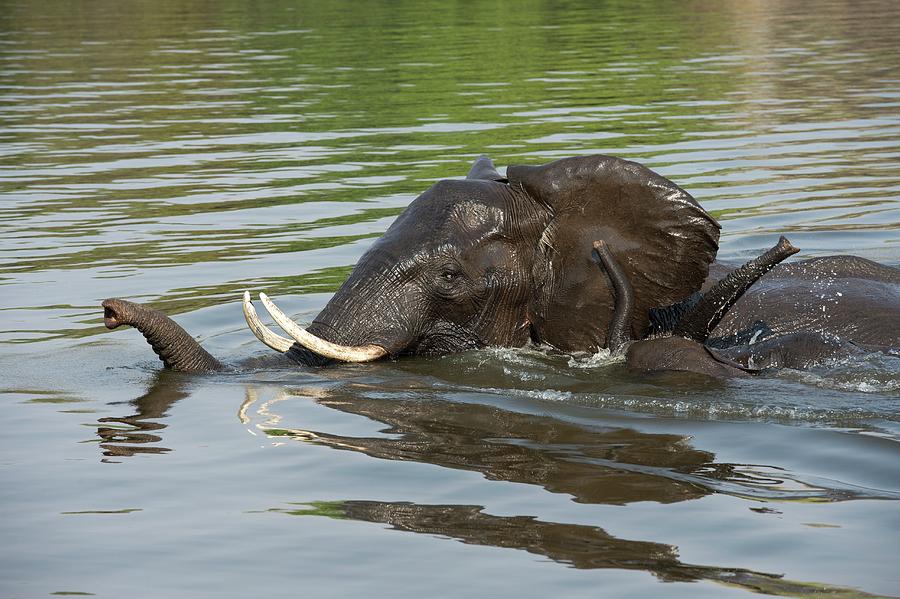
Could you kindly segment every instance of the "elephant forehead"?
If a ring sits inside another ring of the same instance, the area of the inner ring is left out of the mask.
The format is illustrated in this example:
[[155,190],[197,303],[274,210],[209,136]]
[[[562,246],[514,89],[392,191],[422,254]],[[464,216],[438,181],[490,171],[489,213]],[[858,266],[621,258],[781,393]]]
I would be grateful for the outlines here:
[[466,181],[441,181],[414,200],[387,231],[384,237],[385,243],[400,243],[408,247],[423,248],[449,244],[454,245],[466,245],[502,233],[509,220],[509,204],[512,195],[505,184],[493,182]]
[[445,226],[449,225],[449,232],[457,233],[465,238],[482,237],[500,232],[504,223],[504,211],[497,207],[469,201],[456,204],[451,210]]

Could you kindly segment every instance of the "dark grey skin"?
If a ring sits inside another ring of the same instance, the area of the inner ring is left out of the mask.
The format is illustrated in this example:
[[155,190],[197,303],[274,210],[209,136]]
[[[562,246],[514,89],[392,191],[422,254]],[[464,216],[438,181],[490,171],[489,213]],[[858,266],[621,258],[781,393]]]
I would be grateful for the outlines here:
[[[711,334],[711,338],[726,338],[751,327],[759,320],[766,326],[758,340],[775,336],[802,332],[815,333],[853,343],[865,351],[900,351],[900,269],[889,267],[857,256],[829,256],[778,265],[751,287],[726,315]],[[730,267],[714,262],[703,290],[715,283]]]
[[[718,348],[707,345],[714,330],[718,330],[723,319],[760,278],[782,261],[799,251],[783,236],[776,246],[757,258],[732,271],[691,302],[684,312],[679,314],[670,331],[658,331],[650,338],[634,341],[623,331],[617,330],[621,321],[626,320],[633,304],[632,292],[626,276],[605,243],[599,241],[594,244],[600,264],[612,281],[617,295],[616,313],[611,325],[608,348],[614,352],[624,352],[628,368],[638,371],[685,371],[721,378],[750,376],[768,368],[805,368],[829,358],[861,349],[853,343],[841,342],[837,336],[808,331],[777,334],[761,321],[726,338],[714,339]],[[777,326],[785,322],[777,316],[773,321]],[[751,335],[745,343],[739,343],[739,337]]]
[[[632,308],[617,329],[631,339],[643,339],[651,329],[650,310],[683,302],[710,280],[710,268],[718,248],[719,226],[685,190],[641,165],[605,155],[562,159],[543,166],[510,166],[503,178],[486,156],[475,162],[466,179],[440,181],[414,200],[385,233],[360,259],[350,276],[306,330],[325,340],[345,346],[383,347],[387,356],[444,354],[489,346],[519,347],[531,342],[543,343],[568,352],[594,352],[609,345],[610,326],[615,316],[615,291],[610,278],[599,273],[592,257],[592,241],[604,239],[632,289]],[[160,318],[122,307],[123,300],[104,301],[108,325],[129,324],[144,331],[153,322],[151,342],[169,368],[202,371],[223,367],[175,324],[160,325]],[[800,292],[814,305],[815,291],[804,288],[788,294],[773,292],[759,309],[744,299],[735,304],[713,333],[713,337],[727,337],[743,331],[752,323],[777,314],[788,296],[794,302]],[[844,317],[851,340],[879,332],[879,343],[896,346],[898,324],[873,326],[853,324],[866,316],[853,313],[850,304]],[[331,361],[295,344],[284,355],[303,365],[322,365]],[[892,269],[887,269],[867,283],[883,286],[886,300],[899,296]],[[773,323],[778,335],[803,333],[818,323],[798,320]],[[851,267],[837,277],[855,275]],[[853,300],[866,293],[864,284]],[[793,278],[781,282],[789,287]]]

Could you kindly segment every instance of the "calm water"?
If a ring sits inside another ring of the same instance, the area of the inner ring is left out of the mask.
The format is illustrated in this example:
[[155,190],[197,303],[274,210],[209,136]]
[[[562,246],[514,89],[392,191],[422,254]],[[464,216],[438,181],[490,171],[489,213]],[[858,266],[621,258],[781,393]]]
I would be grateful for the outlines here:
[[368,246],[410,201],[437,179],[463,176],[474,157],[488,152],[498,164],[537,164],[577,154],[610,153],[643,162],[692,192],[724,225],[720,258],[743,260],[786,233],[806,256],[849,253],[900,265],[900,3],[877,2],[650,2],[482,3],[0,2],[0,391],[6,414],[0,429],[0,597],[92,595],[103,597],[262,596],[288,593],[321,597],[737,596],[755,592],[794,595],[823,589],[900,596],[900,357],[880,356],[746,382],[717,383],[690,377],[635,378],[602,358],[561,356],[541,349],[498,350],[322,370],[245,368],[233,374],[186,376],[164,372],[138,332],[103,329],[99,301],[113,295],[149,303],[173,315],[215,355],[235,363],[270,353],[246,330],[238,303],[242,289],[265,289],[302,322],[313,318]]

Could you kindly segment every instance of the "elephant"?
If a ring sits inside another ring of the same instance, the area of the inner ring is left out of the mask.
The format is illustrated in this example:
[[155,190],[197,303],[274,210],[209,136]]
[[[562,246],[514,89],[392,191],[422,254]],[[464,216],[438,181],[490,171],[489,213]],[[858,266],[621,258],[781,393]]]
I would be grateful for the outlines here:
[[[491,346],[517,347],[532,343],[549,345],[564,352],[590,352],[653,334],[660,321],[682,318],[698,292],[720,280],[724,268],[714,262],[721,227],[686,190],[642,165],[616,157],[597,155],[561,159],[542,166],[509,166],[502,176],[486,155],[476,160],[465,179],[441,180],[417,197],[359,260],[349,277],[305,330],[291,320],[262,292],[261,301],[290,339],[274,333],[262,323],[246,291],[242,308],[251,331],[264,343],[296,363],[315,367],[335,361],[362,362],[406,355],[438,355]],[[164,314],[121,299],[104,300],[104,322],[109,329],[126,323],[140,329],[168,369],[211,372],[225,367]],[[868,277],[852,299],[868,298],[867,289],[877,289],[880,294],[868,303],[880,306],[879,325],[861,325],[851,302],[846,302],[838,328],[849,340],[889,348],[897,345],[899,271],[868,262]],[[753,334],[753,326],[783,309],[793,284],[815,303],[807,278],[790,277],[769,285],[771,296],[750,293],[725,314],[708,346]],[[592,247],[602,239],[631,292],[629,310],[617,309],[618,297],[608,269],[598,270]],[[770,325],[773,347],[780,347],[775,339],[804,333],[822,320],[785,317]],[[859,274],[852,263],[842,264],[832,277],[857,283]],[[798,268],[823,273],[837,263],[826,261]],[[610,340],[611,323],[617,318],[616,339]]]
[[[616,298],[615,314],[610,325],[608,349],[616,353],[624,353],[629,369],[641,371],[681,370],[720,378],[749,376],[769,367],[805,367],[848,350],[837,338],[810,331],[791,333],[759,341],[764,323],[754,323],[758,329],[745,345],[718,339],[719,351],[707,345],[710,336],[730,310],[759,279],[781,262],[800,251],[783,236],[773,248],[726,275],[704,293],[698,293],[670,310],[681,313],[669,320],[671,328],[658,327],[649,338],[634,340],[624,323],[628,322],[633,305],[633,290],[627,277],[606,243],[602,239],[593,243],[596,256],[612,282]],[[746,335],[746,329],[733,336]]]

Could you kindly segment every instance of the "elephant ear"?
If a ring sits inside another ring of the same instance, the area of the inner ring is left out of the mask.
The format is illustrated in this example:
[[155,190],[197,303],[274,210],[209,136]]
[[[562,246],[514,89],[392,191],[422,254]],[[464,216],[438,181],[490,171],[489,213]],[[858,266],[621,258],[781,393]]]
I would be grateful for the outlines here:
[[636,163],[609,156],[586,156],[564,159],[542,166],[510,166],[506,171],[510,186],[519,187],[548,210],[551,218],[540,239],[534,275],[537,289],[528,314],[534,337],[565,351],[594,351],[605,346],[615,303],[611,282],[592,257],[593,240],[605,240],[632,283],[635,299],[631,330],[635,338],[641,338],[649,326],[649,309],[677,303],[700,288],[717,251],[720,226],[688,193],[667,179]]
[[493,161],[486,155],[481,155],[473,164],[466,178],[472,180],[485,180],[506,183],[506,178],[499,174],[494,165]]

